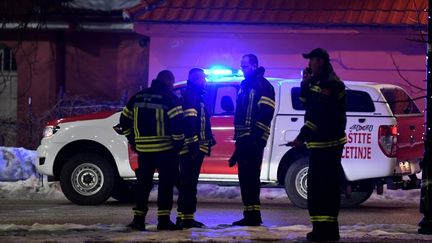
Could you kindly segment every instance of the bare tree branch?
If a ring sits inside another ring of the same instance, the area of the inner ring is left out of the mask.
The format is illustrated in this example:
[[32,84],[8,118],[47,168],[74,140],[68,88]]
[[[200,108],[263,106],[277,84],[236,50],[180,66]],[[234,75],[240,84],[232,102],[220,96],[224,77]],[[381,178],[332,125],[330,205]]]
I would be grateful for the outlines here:
[[395,67],[398,74],[400,78],[406,82],[409,86],[418,90],[419,91],[426,91],[426,89],[418,86],[414,84],[404,76],[402,74],[397,63],[396,62],[393,56],[393,54],[390,54],[394,67]]

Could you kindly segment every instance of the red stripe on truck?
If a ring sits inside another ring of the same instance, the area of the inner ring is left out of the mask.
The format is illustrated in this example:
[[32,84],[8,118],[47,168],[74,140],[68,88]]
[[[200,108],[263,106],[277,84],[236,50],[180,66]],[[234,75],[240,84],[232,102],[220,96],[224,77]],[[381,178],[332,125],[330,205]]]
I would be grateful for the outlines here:
[[104,112],[99,112],[95,113],[82,115],[70,117],[62,118],[55,120],[54,120],[47,122],[47,125],[54,126],[54,127],[61,123],[63,123],[79,121],[91,120],[108,118],[109,117],[115,113],[117,112],[115,111],[102,111]]

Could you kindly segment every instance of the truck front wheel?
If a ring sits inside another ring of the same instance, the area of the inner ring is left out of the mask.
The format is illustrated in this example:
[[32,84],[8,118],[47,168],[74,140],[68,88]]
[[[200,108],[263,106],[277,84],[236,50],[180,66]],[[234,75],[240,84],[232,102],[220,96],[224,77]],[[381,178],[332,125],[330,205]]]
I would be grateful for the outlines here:
[[289,199],[295,206],[302,208],[307,208],[307,185],[308,163],[308,157],[303,157],[293,162],[287,171],[285,178],[285,189]]
[[81,154],[78,154],[70,158],[63,167],[60,174],[60,185],[65,196],[72,202],[79,205],[97,205],[106,201],[111,195],[114,186],[115,176],[112,168],[108,161],[102,156],[92,153],[85,153]]

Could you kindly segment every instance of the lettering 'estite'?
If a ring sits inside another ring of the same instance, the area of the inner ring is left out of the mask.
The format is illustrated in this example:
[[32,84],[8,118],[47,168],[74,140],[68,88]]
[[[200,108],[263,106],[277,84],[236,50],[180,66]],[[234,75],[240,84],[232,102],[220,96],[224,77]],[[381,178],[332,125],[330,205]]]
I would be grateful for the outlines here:
[[349,133],[347,137],[347,142],[350,143],[356,143],[371,144],[371,133]]

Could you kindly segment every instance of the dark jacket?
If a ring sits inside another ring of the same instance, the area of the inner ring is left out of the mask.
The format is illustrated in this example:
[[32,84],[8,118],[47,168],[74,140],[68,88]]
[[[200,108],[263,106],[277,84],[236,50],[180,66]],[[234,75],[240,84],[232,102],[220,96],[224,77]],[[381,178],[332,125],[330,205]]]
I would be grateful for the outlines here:
[[346,143],[346,137],[345,133],[346,123],[346,116],[345,85],[332,70],[313,78],[307,83],[303,81],[301,84],[300,99],[304,104],[306,109],[305,116],[305,123],[296,139],[307,142],[307,148],[321,148],[339,146]]
[[214,142],[212,133],[211,128],[210,118],[202,98],[204,91],[192,84],[188,82],[188,85],[183,95],[183,99],[182,106],[184,112],[184,116],[183,120],[185,136],[185,145],[179,154],[185,154],[189,152],[194,153],[201,151],[206,154],[210,156],[210,149]]
[[122,127],[123,133],[127,138],[130,144],[134,147],[136,151],[144,153],[149,152],[160,152],[175,149],[178,151],[181,149],[184,139],[182,123],[183,113],[179,99],[166,87],[154,81],[151,87],[139,92],[132,97],[124,108],[120,117],[120,126]]
[[268,80],[263,77],[265,70],[260,66],[255,72],[252,78],[249,78],[242,81],[240,91],[236,103],[237,103],[234,121],[235,130],[234,139],[239,142],[245,141],[255,143],[263,147],[266,145],[270,132],[270,127],[275,108],[275,94],[273,86],[269,82]]

